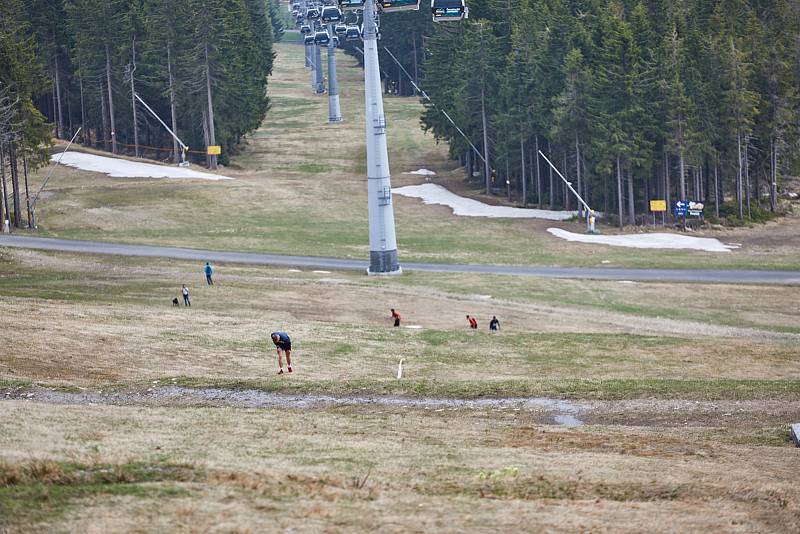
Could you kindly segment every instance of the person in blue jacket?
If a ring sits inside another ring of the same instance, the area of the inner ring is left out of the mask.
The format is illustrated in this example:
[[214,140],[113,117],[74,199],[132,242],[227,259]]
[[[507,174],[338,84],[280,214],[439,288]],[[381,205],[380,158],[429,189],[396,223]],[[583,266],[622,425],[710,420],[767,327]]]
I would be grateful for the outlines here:
[[292,349],[291,340],[288,334],[284,332],[272,332],[271,337],[272,341],[276,347],[278,356],[279,370],[278,374],[283,374],[283,356],[285,353],[288,369],[288,373],[293,373],[291,362],[291,351]]
[[204,268],[204,271],[208,285],[214,285],[212,277],[213,273],[213,269],[207,261]]

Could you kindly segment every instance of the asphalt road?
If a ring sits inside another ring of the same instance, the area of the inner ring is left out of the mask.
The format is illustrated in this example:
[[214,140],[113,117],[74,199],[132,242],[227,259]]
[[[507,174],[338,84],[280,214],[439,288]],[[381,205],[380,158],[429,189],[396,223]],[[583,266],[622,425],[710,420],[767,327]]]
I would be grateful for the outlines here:
[[[455,273],[472,273],[578,279],[726,283],[800,285],[800,271],[736,270],[704,269],[647,269],[515,266],[466,264],[445,264],[402,262],[404,271]],[[81,253],[177,259],[218,263],[233,263],[289,267],[294,268],[366,271],[368,263],[364,260],[254,253],[215,251],[192,249],[33,237],[0,235],[0,247],[7,247]]]

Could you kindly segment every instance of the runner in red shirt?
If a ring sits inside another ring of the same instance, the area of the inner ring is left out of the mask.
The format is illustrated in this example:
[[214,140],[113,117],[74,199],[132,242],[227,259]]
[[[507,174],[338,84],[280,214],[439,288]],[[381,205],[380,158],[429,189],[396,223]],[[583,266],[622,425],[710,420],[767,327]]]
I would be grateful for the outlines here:
[[400,325],[401,317],[400,315],[395,309],[391,309],[391,317],[394,321],[394,327],[399,327]]
[[478,327],[476,318],[469,315],[467,315],[466,318],[468,321],[471,329],[477,329]]

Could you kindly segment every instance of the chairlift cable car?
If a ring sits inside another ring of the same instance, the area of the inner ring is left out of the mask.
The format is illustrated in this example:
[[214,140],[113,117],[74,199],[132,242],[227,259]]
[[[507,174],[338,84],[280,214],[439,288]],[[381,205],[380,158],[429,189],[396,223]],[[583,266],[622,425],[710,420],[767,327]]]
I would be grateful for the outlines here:
[[365,5],[365,0],[338,0],[339,6],[342,11],[350,11],[363,10]]
[[462,21],[463,19],[468,18],[468,8],[464,0],[431,0],[431,5],[432,17],[434,22]]
[[340,21],[342,17],[342,14],[338,7],[334,6],[324,6],[322,10],[320,18],[323,23],[336,23]]
[[318,45],[323,46],[327,46],[330,41],[330,37],[327,31],[317,31],[313,38],[313,42]]
[[380,0],[378,5],[382,11],[387,13],[392,12],[404,11],[415,10],[413,11],[419,10],[420,0]]

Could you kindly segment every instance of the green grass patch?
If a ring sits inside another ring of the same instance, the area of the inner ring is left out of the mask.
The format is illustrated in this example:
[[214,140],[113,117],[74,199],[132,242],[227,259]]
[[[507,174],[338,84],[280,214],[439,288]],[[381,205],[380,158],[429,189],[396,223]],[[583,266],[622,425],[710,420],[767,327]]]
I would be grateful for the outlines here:
[[30,525],[37,522],[57,519],[82,499],[102,495],[157,499],[190,495],[189,491],[171,483],[193,481],[205,476],[203,472],[187,465],[134,463],[85,465],[44,460],[32,460],[23,464],[0,462],[0,518],[7,518],[14,523]]

